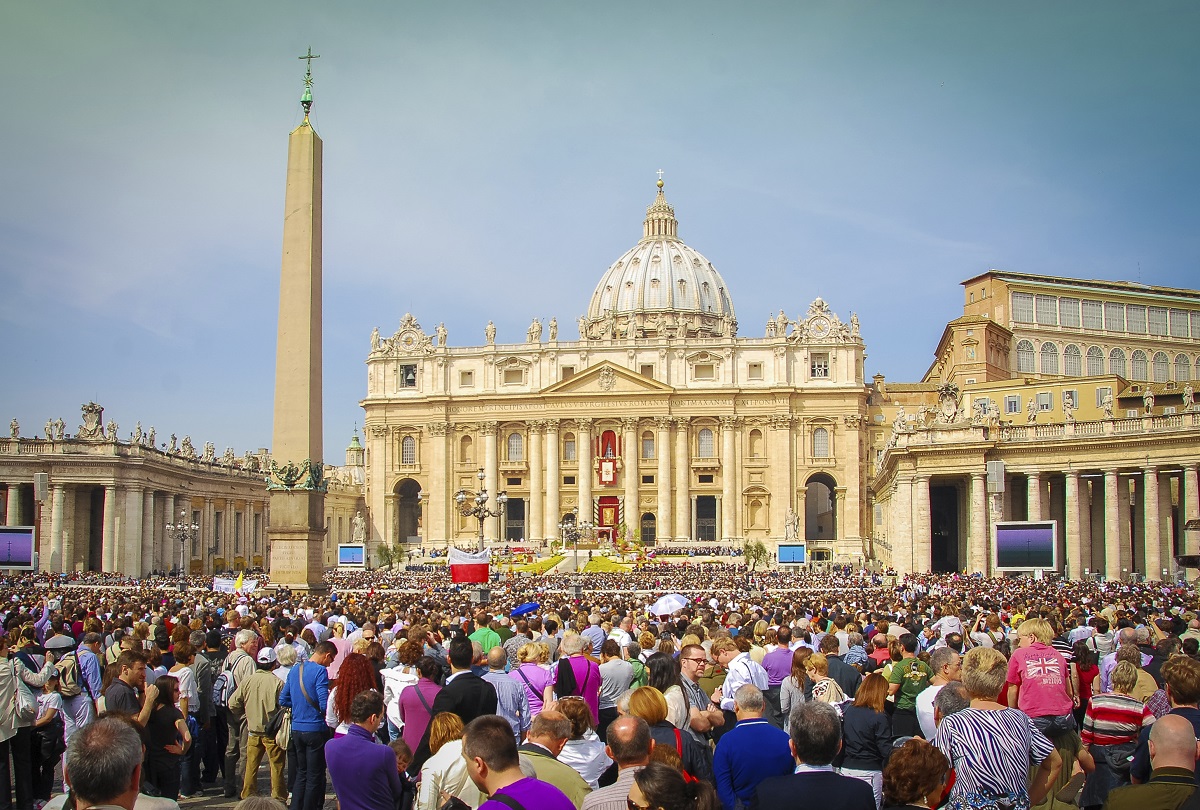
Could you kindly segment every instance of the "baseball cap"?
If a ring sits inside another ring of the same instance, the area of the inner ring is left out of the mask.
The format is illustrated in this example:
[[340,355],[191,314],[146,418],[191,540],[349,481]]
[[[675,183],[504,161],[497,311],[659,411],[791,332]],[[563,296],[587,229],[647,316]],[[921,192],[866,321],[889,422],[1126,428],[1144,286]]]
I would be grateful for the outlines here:
[[265,647],[258,652],[257,659],[258,663],[263,664],[271,664],[276,663],[278,659],[275,650],[271,647]]

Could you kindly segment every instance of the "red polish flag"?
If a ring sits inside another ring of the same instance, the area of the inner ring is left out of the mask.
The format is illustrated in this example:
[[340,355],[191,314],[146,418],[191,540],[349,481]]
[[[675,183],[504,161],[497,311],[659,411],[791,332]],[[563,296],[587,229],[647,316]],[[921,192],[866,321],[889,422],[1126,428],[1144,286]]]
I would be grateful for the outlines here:
[[490,550],[479,552],[466,552],[452,547],[449,552],[449,563],[452,582],[457,583],[488,583]]

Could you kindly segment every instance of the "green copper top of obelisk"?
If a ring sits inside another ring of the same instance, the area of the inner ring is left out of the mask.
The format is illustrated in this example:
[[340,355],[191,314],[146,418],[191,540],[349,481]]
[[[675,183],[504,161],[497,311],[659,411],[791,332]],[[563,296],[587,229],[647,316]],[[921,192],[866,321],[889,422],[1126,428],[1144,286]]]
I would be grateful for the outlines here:
[[311,91],[311,87],[313,82],[311,70],[311,60],[321,56],[312,54],[310,45],[306,54],[299,57],[301,59],[307,61],[307,67],[304,82],[304,90],[301,100],[301,104],[304,109],[305,118],[305,122],[307,122],[313,101]]

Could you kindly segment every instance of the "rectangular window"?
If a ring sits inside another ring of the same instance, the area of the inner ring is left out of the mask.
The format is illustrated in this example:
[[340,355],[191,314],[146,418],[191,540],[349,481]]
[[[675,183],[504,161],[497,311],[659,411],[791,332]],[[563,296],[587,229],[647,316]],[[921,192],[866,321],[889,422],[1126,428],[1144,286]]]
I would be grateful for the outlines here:
[[642,376],[652,379],[654,378],[654,364],[641,364],[639,372]]
[[973,400],[983,412],[985,414],[989,413],[993,406],[990,398],[984,397],[978,397]]
[[1004,401],[1006,414],[1013,414],[1021,412],[1021,400],[1020,396],[1006,396]]
[[813,353],[810,357],[810,377],[816,379],[823,379],[829,377],[829,353]]
[[398,367],[397,384],[399,388],[415,388],[417,383],[416,364],[405,364]]
[[564,439],[562,448],[563,452],[563,460],[568,461],[576,461],[576,443],[574,439]]
[[711,484],[715,481],[713,475],[709,474],[702,474],[698,476],[698,483],[703,484]]
[[1034,323],[1034,295],[1027,293],[1022,293],[1014,292],[1012,295],[1012,309],[1013,321],[1021,323]]
[[748,364],[747,369],[747,378],[752,381],[760,381],[764,379],[763,368],[763,364],[760,362],[753,362]]
[[641,484],[654,484],[655,480],[655,475],[642,475],[641,478]]
[[1104,306],[1105,310],[1105,327],[1108,332],[1125,332],[1125,310],[1124,305],[1117,303],[1109,302],[1105,302]]
[[1200,339],[1200,311],[1195,311],[1190,313],[1191,336],[1196,339]]
[[1112,387],[1096,387],[1096,407],[1102,407],[1106,399],[1112,395]]
[[1126,305],[1126,320],[1127,332],[1135,334],[1145,334],[1147,330],[1147,312],[1145,306],[1135,305]]
[[572,475],[567,475],[563,477],[563,481],[564,485],[576,485],[576,476]]
[[1036,394],[1037,407],[1039,411],[1048,411],[1052,409],[1052,396],[1050,392],[1040,392]]
[[1157,336],[1166,336],[1168,333],[1168,312],[1167,308],[1161,307],[1150,307],[1148,311],[1148,318],[1149,334]]
[[882,505],[878,504],[874,504],[874,521],[875,525],[883,525],[883,510]]
[[1185,338],[1189,336],[1188,329],[1188,314],[1186,311],[1177,309],[1170,309],[1170,336]]
[[510,487],[520,487],[523,479],[519,478],[506,478],[506,485]]
[[651,460],[655,458],[655,439],[651,436],[645,436],[642,440],[642,451],[641,456],[642,458]]
[[711,380],[715,379],[715,364],[696,364],[693,369],[694,380]]
[[518,368],[510,368],[504,370],[503,381],[505,385],[518,385],[523,383],[524,377],[523,369]]
[[1125,414],[1126,418],[1135,418],[1140,415],[1138,409],[1126,409]]
[[1103,304],[1100,302],[1086,300],[1082,302],[1082,324],[1084,329],[1094,329],[1098,330],[1103,329]]
[[1163,415],[1169,415],[1176,414],[1177,410],[1176,406],[1165,406],[1163,409]]
[[1045,325],[1054,326],[1058,325],[1057,304],[1057,296],[1036,295],[1036,320],[1039,325]]
[[1060,325],[1064,327],[1078,328],[1080,325],[1080,303],[1079,299],[1071,298],[1059,298],[1059,317]]
[[460,372],[460,387],[468,388],[474,386],[474,376],[473,371],[465,370]]
[[570,377],[574,376],[575,372],[575,366],[563,366],[560,370],[560,379],[563,380],[569,379]]

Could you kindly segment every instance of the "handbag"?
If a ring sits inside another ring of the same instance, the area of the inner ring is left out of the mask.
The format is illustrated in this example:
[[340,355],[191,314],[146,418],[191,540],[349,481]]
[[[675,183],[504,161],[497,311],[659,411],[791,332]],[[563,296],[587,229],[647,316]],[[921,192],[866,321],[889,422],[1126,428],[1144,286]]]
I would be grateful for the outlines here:
[[[18,726],[31,726],[37,718],[38,708],[37,700],[31,688],[16,670],[14,665],[14,677],[16,682],[15,699],[15,713]],[[29,662],[27,653],[17,653],[17,657],[26,668],[35,673],[39,671]]]
[[264,736],[274,740],[278,746],[285,749],[289,746],[291,729],[292,712],[290,707],[277,707],[268,720],[264,729]]

